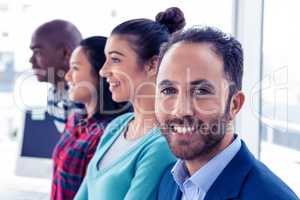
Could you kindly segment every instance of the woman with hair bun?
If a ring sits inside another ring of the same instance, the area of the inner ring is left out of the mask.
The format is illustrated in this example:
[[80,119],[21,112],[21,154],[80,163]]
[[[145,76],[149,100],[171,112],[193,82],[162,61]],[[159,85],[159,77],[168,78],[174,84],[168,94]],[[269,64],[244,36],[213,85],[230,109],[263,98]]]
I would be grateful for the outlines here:
[[182,11],[176,7],[172,7],[158,14],[155,21],[148,19],[135,19],[124,22],[115,27],[107,41],[105,48],[106,61],[99,74],[107,79],[113,100],[117,102],[129,101],[133,106],[134,112],[125,114],[114,119],[107,127],[101,141],[98,146],[97,150],[89,165],[85,179],[76,195],[75,200],[152,200],[156,199],[159,182],[162,174],[167,167],[176,160],[172,154],[165,139],[161,134],[160,130],[157,126],[157,122],[154,111],[155,91],[155,83],[158,66],[158,59],[160,46],[169,39],[170,34],[184,27],[185,21]]

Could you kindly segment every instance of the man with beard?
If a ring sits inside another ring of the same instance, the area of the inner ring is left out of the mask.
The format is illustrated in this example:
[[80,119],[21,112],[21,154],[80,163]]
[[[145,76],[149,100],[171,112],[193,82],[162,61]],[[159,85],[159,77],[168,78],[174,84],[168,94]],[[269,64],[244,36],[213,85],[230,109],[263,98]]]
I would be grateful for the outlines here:
[[293,200],[298,198],[291,189],[250,153],[241,138],[233,132],[233,121],[243,105],[245,97],[242,91],[243,61],[243,51],[240,43],[233,37],[211,27],[195,27],[173,35],[170,40],[161,50],[159,70],[157,80],[157,90],[156,115],[171,149],[178,159],[175,165],[169,167],[162,178],[158,196],[158,200],[197,200],[234,199],[255,200],[280,199]]
[[80,42],[82,38],[81,34],[77,28],[70,22],[62,20],[53,20],[39,26],[34,32],[31,39],[30,49],[31,49],[33,53],[30,59],[30,63],[32,64],[32,68],[39,82],[50,82],[52,85],[48,92],[48,113],[54,117],[56,126],[60,133],[63,131],[67,117],[73,111],[83,111],[84,106],[77,103],[73,103],[69,101],[67,92],[68,88],[65,81],[64,77],[69,68],[69,59],[72,52]]

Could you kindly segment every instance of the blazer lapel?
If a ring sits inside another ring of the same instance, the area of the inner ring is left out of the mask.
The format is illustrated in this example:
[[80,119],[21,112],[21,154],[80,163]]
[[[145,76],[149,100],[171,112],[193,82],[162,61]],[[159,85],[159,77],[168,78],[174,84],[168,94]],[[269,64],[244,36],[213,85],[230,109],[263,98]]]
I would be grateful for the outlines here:
[[176,190],[174,191],[172,199],[175,200],[181,200],[182,194],[182,193],[178,186],[174,189]]
[[205,196],[205,200],[230,199],[234,199],[238,197],[241,188],[244,180],[251,169],[255,160],[253,156],[249,151],[246,146],[242,140],[242,145],[239,151],[223,171],[215,181]]
[[181,200],[182,193],[179,187],[175,181],[171,172],[172,168],[174,167],[174,163],[167,167],[163,176],[159,187],[158,200]]

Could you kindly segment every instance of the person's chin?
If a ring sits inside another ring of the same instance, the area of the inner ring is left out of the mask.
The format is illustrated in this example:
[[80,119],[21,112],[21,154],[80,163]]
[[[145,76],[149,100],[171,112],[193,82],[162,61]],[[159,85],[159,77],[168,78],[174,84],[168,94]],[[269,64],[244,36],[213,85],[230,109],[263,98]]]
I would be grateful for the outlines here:
[[69,93],[69,100],[73,101],[80,102],[78,98],[76,97],[77,96],[71,93]]
[[169,145],[171,150],[174,155],[178,158],[184,160],[193,160],[196,156],[194,154],[193,150],[187,145],[170,144]]
[[169,143],[170,148],[174,155],[178,158],[184,160],[193,160],[200,156],[205,154],[207,150],[204,144],[200,142],[195,143],[191,143],[184,141],[174,141]]
[[129,101],[121,95],[120,94],[112,93],[112,99],[116,102],[124,102]]
[[74,92],[71,87],[68,91],[68,96],[69,100],[74,101],[78,101],[75,94],[74,93]]
[[77,91],[75,93],[72,89],[68,91],[69,95],[69,97],[68,95],[70,101],[76,102],[79,103],[84,104],[89,101],[87,100],[88,98],[83,94]]

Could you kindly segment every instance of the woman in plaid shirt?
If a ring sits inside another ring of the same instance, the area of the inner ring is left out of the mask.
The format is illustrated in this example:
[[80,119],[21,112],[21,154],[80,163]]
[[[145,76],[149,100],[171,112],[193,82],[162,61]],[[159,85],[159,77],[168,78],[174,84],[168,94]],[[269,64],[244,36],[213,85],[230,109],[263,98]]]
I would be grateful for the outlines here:
[[106,41],[106,37],[89,37],[82,41],[79,46],[73,52],[70,59],[70,68],[65,77],[70,87],[69,96],[71,100],[85,104],[86,114],[75,114],[69,117],[64,132],[53,153],[54,167],[52,182],[51,200],[69,200],[73,199],[85,175],[87,166],[95,151],[98,143],[103,133],[104,129],[109,122],[119,114],[127,112],[129,105],[113,102],[107,81],[99,77],[98,73],[105,61],[104,48]]

